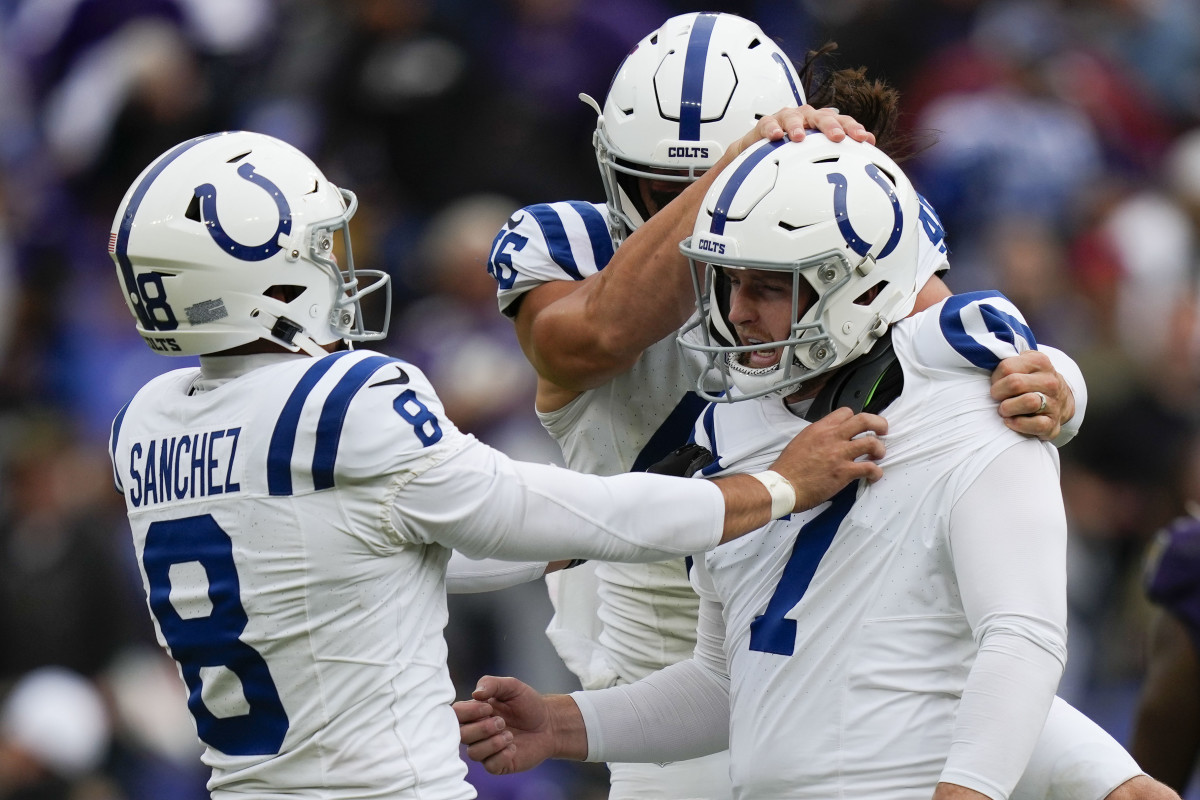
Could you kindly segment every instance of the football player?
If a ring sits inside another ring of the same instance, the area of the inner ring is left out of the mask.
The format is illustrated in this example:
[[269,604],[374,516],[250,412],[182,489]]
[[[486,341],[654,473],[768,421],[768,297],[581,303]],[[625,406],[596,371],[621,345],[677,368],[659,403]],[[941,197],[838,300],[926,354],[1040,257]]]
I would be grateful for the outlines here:
[[[550,756],[664,762],[729,748],[734,797],[819,798],[859,794],[882,798],[1102,797],[1115,788],[1149,783],[1120,747],[1090,755],[1086,774],[1063,768],[1060,758],[1087,739],[1049,742],[1054,757],[1030,758],[1073,713],[1053,695],[1065,661],[1065,523],[1054,447],[1011,431],[995,412],[987,375],[1002,359],[1039,346],[1014,305],[994,292],[944,297],[921,309],[920,201],[897,165],[871,145],[810,134],[803,142],[760,142],[747,150],[714,181],[684,249],[706,276],[695,283],[696,322],[679,336],[681,347],[702,357],[708,369],[695,387],[708,404],[695,426],[692,465],[704,478],[761,469],[797,431],[847,405],[885,411],[889,420],[883,478],[874,484],[850,486],[817,510],[782,517],[752,535],[697,559],[693,580],[702,600],[694,656],[632,684],[544,699],[515,679],[483,678],[472,702],[456,704],[469,754],[495,772],[523,769]],[[1030,764],[1064,778],[1028,771]]]
[[276,138],[232,131],[189,139],[161,155],[130,185],[114,221],[108,248],[139,334],[157,353],[200,357],[200,367],[169,371],[146,384],[115,418],[110,445],[115,483],[125,497],[138,565],[159,642],[178,663],[211,776],[212,797],[474,798],[459,756],[442,628],[446,625],[445,566],[452,547],[476,557],[657,560],[697,552],[764,523],[782,498],[801,508],[821,501],[850,479],[878,477],[879,440],[853,436],[886,430],[881,417],[845,412],[775,465],[796,482],[781,486],[746,477],[717,486],[653,475],[602,478],[513,461],[456,429],[421,371],[401,360],[348,346],[383,337],[387,327],[367,328],[359,307],[365,296],[391,291],[383,273],[355,269],[347,228],[357,204],[353,193],[336,188],[306,156]]
[[[672,18],[642,40],[619,67],[599,115],[594,141],[608,203],[558,202],[520,208],[496,237],[488,269],[497,282],[500,309],[513,319],[524,351],[538,373],[536,411],[572,469],[603,475],[647,469],[684,442],[703,402],[693,390],[698,359],[677,347],[674,336],[693,310],[691,278],[676,244],[689,233],[704,192],[734,155],[759,139],[803,138],[805,127],[873,142],[874,136],[850,117],[806,106],[801,80],[784,52],[752,22],[730,14],[692,13]],[[654,564],[585,566],[549,577],[556,612],[547,633],[561,656],[586,689],[631,682],[692,654],[699,599],[688,583],[686,559]],[[1078,429],[1085,397],[1082,377],[1070,359],[1048,347],[1006,360],[997,368],[995,392],[1010,426],[1063,443]],[[698,761],[667,765],[612,765],[610,800],[650,797],[728,799],[728,762],[720,755]],[[947,266],[942,229],[931,207],[922,205],[921,268],[933,291],[946,289],[934,274]],[[456,575],[471,573],[456,589],[495,588],[507,577],[541,575],[545,565],[477,567],[459,559]],[[1052,368],[1047,352],[1075,388],[1075,394]],[[774,116],[784,106],[800,107],[790,114]]]

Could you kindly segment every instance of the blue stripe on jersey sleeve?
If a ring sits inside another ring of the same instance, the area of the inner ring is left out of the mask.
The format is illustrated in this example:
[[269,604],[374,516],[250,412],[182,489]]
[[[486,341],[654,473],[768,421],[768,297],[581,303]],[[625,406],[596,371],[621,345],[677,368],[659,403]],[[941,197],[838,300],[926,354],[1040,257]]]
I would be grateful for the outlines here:
[[552,260],[575,280],[582,280],[583,276],[578,269],[565,228],[559,215],[550,205],[543,204],[526,207],[526,209],[539,225],[543,233]]
[[116,454],[116,449],[119,436],[124,417],[128,409],[130,403],[128,401],[120,410],[114,419],[111,429],[109,450],[113,468],[113,473],[114,487],[118,493],[124,494],[124,489],[116,465],[117,461]]
[[1032,331],[1019,319],[995,307],[982,302],[991,298],[1008,299],[998,292],[984,291],[954,295],[946,300],[939,316],[939,323],[944,336],[953,349],[974,365],[989,372],[995,369],[1002,359],[966,332],[961,315],[966,306],[977,303],[986,329],[998,339],[1013,346],[1014,355],[1023,349],[1015,343],[1017,338],[1022,338],[1029,349],[1037,349],[1037,343]]
[[597,270],[602,270],[612,258],[614,251],[612,239],[605,215],[592,204],[579,201],[567,201],[569,205],[579,214],[583,221],[590,241]]
[[316,444],[312,464],[313,488],[318,491],[335,487],[335,465],[341,434],[350,403],[357,392],[375,372],[387,364],[396,363],[397,359],[381,356],[374,356],[365,359],[350,368],[330,393],[322,409],[316,431]]
[[291,470],[291,464],[301,413],[308,397],[315,386],[340,358],[349,355],[350,351],[343,351],[322,358],[310,367],[296,385],[284,406],[271,437],[267,459],[268,492],[272,496],[286,496],[292,494],[293,488]]
[[642,471],[661,460],[677,448],[687,443],[695,423],[706,403],[694,392],[688,392],[680,401],[650,438],[636,458],[631,471]]

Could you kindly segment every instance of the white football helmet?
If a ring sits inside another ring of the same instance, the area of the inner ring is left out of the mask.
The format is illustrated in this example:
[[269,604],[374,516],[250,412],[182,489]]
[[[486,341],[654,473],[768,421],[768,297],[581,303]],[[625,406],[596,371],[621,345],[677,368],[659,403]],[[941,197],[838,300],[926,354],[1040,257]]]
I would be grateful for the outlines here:
[[[800,384],[839,367],[867,352],[892,324],[912,312],[918,290],[919,199],[912,185],[893,161],[874,146],[846,139],[836,144],[814,131],[801,142],[764,142],[740,155],[718,178],[707,194],[692,235],[680,247],[692,263],[699,315],[678,337],[682,346],[706,356],[709,382],[714,374],[722,378],[723,390],[715,393],[701,381],[699,393],[709,401],[730,401],[794,391]],[[788,339],[742,346],[728,317],[730,292],[729,269],[776,270],[792,275],[792,325]],[[774,366],[751,369],[743,363],[743,353],[783,348],[781,359]],[[801,307],[811,288],[812,303]]]
[[[723,155],[726,147],[751,129],[760,117],[774,113],[784,107],[802,105],[806,101],[795,69],[787,55],[752,22],[732,14],[707,12],[674,16],[638,43],[618,68],[601,111],[593,99],[583,96],[599,113],[593,141],[606,192],[611,234],[616,245],[651,216],[641,194],[639,178],[685,183],[693,181]],[[668,193],[655,199],[659,208],[674,195]]]
[[[109,247],[126,300],[141,335],[153,350],[168,355],[199,355],[216,353],[264,338],[295,352],[324,355],[322,346],[341,339],[356,341],[383,339],[390,316],[389,275],[378,270],[355,271],[347,224],[358,206],[354,194],[332,185],[310,159],[291,145],[269,136],[247,132],[227,132],[198,137],[179,144],[153,161],[132,184],[121,203],[111,231]],[[361,297],[384,288],[384,320],[380,330],[365,330],[360,307]],[[335,242],[340,232],[342,242],[335,256]],[[364,288],[358,282],[364,277],[373,281]]]

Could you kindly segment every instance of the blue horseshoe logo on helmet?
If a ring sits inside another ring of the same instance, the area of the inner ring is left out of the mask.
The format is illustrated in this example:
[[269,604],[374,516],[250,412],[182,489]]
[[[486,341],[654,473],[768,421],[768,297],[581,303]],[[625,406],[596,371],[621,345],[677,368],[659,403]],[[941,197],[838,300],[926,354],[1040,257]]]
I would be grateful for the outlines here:
[[261,261],[271,257],[282,249],[278,242],[279,236],[291,234],[292,218],[289,205],[280,189],[266,177],[255,173],[253,165],[246,162],[237,168],[237,174],[242,178],[258,186],[268,193],[274,201],[279,215],[279,221],[275,231],[263,244],[247,245],[236,241],[225,232],[219,220],[216,199],[216,189],[210,182],[196,187],[194,193],[201,202],[201,213],[203,222],[212,238],[222,250],[243,261]]
[[[849,221],[847,207],[847,179],[840,173],[829,173],[826,180],[834,186],[834,207],[838,226],[848,246],[860,256],[866,256],[874,246],[860,237]],[[894,215],[894,223],[891,235],[876,258],[883,258],[890,254],[900,240],[904,223],[903,212],[898,198],[891,184],[874,164],[867,164],[864,169],[868,176],[886,192],[892,204]]]

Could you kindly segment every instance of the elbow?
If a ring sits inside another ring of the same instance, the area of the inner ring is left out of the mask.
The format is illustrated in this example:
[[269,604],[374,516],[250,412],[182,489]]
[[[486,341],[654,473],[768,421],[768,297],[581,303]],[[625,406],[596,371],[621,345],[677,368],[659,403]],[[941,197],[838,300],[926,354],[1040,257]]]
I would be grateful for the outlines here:
[[582,392],[602,386],[617,376],[626,372],[636,363],[640,351],[631,355],[614,348],[609,336],[594,336],[581,340],[577,334],[568,339],[548,333],[536,342],[531,360],[541,378],[562,389],[573,392]]
[[1056,664],[1058,676],[1062,674],[1067,662],[1067,635],[1065,623],[1051,618],[1026,614],[997,614],[981,623],[974,631],[980,653],[997,652],[1008,656],[1039,661],[1047,668],[1054,669]]

